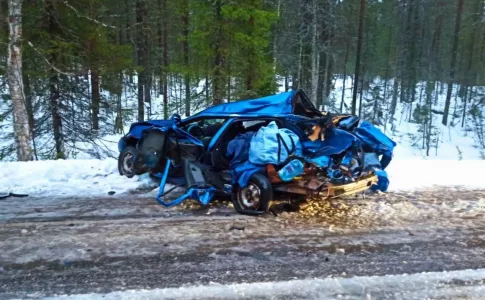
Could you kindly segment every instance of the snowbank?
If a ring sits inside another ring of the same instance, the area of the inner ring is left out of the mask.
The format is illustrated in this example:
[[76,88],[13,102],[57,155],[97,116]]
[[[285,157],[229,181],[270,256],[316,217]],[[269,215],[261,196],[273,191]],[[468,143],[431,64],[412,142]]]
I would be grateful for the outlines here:
[[449,187],[460,186],[470,188],[481,188],[485,189],[485,181],[481,173],[485,168],[485,160],[444,160],[404,159],[395,158],[391,162],[387,170],[390,180],[389,190],[406,190],[422,188],[428,188],[434,186],[445,186]]
[[50,297],[45,299],[68,299],[73,300],[82,299],[87,300],[102,299],[107,300],[114,299],[118,300],[125,299],[280,299],[378,299],[382,298],[417,299],[441,298],[452,299],[483,299],[485,295],[485,286],[481,285],[485,277],[485,269],[464,270],[445,272],[435,272],[411,274],[375,276],[366,276],[347,278],[333,278],[298,280],[275,282],[242,283],[225,285],[213,284],[205,286],[195,286],[147,290],[131,290],[114,292],[106,294],[92,294]]
[[126,192],[141,188],[147,188],[154,185],[149,176],[136,176],[130,179],[119,175],[117,168],[117,160],[113,159],[97,160],[66,160],[44,161],[20,162],[0,162],[0,192],[28,193],[31,196],[60,196],[64,195],[83,196],[93,196],[106,195],[111,191],[118,193]]
[[[0,192],[26,193],[32,196],[47,196],[51,195],[60,196],[93,196],[106,195],[112,190],[118,194],[139,189],[154,189],[156,185],[149,176],[144,175],[135,177],[130,179],[118,174],[116,159],[106,159],[104,160],[66,160],[23,162],[0,162]],[[469,188],[485,188],[485,182],[479,172],[485,169],[485,160],[439,160],[405,159],[394,158],[387,170],[391,181],[389,190],[409,190],[425,188],[436,186],[461,186]]]

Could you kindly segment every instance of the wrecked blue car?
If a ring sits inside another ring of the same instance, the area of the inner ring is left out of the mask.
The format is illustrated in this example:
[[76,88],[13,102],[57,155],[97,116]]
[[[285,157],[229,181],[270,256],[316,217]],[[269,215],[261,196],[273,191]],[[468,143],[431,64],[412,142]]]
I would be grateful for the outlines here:
[[[391,161],[395,143],[372,124],[352,115],[335,115],[317,110],[302,89],[286,92],[261,98],[216,105],[185,119],[176,114],[168,120],[155,120],[133,123],[128,133],[120,139],[118,165],[120,174],[130,177],[148,172],[160,178],[160,187],[156,200],[166,208],[176,205],[187,199],[196,200],[206,206],[216,195],[230,196],[236,210],[240,213],[252,215],[265,214],[278,192],[307,197],[320,196],[326,198],[353,194],[370,189],[385,191],[389,183],[385,170]],[[185,192],[177,198],[169,200],[166,195],[181,186]],[[169,190],[164,189],[167,183],[173,185]]]

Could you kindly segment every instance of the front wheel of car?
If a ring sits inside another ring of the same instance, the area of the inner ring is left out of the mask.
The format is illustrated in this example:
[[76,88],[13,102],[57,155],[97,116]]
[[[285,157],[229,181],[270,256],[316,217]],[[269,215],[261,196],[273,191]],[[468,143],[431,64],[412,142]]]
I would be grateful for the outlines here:
[[268,178],[262,174],[257,173],[257,174],[252,175],[246,187],[242,188],[236,187],[232,195],[232,201],[235,208],[238,213],[250,215],[258,215],[267,212],[273,199],[273,188]]
[[133,146],[126,146],[121,152],[118,159],[118,168],[120,175],[125,176],[129,178],[131,178],[135,175],[134,162],[134,158],[136,150]]

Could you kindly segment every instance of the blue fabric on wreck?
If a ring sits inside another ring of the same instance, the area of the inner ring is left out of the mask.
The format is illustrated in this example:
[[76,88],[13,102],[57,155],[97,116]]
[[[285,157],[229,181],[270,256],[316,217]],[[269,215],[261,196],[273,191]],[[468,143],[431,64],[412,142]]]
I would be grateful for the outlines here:
[[376,191],[379,190],[383,192],[386,192],[390,183],[388,177],[387,172],[383,170],[377,170],[374,172],[377,177],[378,177],[378,182],[376,185],[372,185],[371,188],[372,191]]
[[232,183],[233,184],[237,184],[241,187],[243,188],[247,186],[249,181],[249,180],[253,174],[258,173],[262,173],[266,172],[266,168],[264,166],[256,165],[253,164],[248,161],[244,163],[237,166],[233,169],[231,169]]
[[232,180],[232,184],[237,184],[241,187],[246,187],[252,175],[256,173],[260,173],[265,172],[265,168],[261,166],[252,164],[249,160],[249,150],[251,138],[254,136],[255,132],[248,132],[243,134],[239,134],[232,140],[228,144],[226,153],[226,157],[231,159],[230,163],[230,167]]
[[324,141],[318,140],[314,141],[308,140],[303,143],[303,147],[308,153],[304,153],[314,159],[320,156],[330,156],[340,154],[345,151],[350,147],[351,147],[353,142],[357,141],[355,136],[343,130],[338,129],[334,128],[326,129]]
[[284,128],[280,129],[274,120],[266,126],[259,129],[250,142],[249,157],[249,161],[257,165],[264,165],[271,164],[278,165],[286,161],[290,154],[301,156],[302,152],[302,147],[300,143],[299,138],[293,131]]
[[363,121],[358,128],[355,129],[355,134],[366,144],[375,152],[379,155],[382,155],[381,163],[382,169],[386,168],[392,159],[393,150],[396,145],[396,143],[382,132],[382,131],[367,121]]
[[321,168],[325,168],[329,167],[331,162],[331,158],[328,156],[323,155],[315,158],[310,159],[306,159],[310,162],[315,164]]
[[242,134],[238,134],[235,138],[228,143],[226,154],[226,158],[231,158],[230,165],[230,169],[232,169],[238,165],[248,161],[249,153],[250,142],[252,137],[254,136],[255,132],[247,132]]

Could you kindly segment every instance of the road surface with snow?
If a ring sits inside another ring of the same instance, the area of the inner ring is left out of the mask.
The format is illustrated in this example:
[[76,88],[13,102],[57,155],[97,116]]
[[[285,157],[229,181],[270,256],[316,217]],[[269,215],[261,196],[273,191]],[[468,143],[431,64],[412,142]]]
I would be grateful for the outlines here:
[[[300,212],[286,212],[259,217],[238,216],[226,203],[217,203],[206,209],[188,206],[168,209],[159,206],[151,197],[138,193],[98,197],[47,197],[9,198],[0,201],[0,299],[22,298],[77,299],[381,299],[485,299],[485,191],[477,189],[435,188],[399,192],[329,201]],[[314,217],[308,217],[309,210]]]

